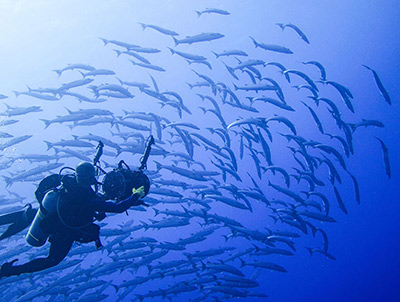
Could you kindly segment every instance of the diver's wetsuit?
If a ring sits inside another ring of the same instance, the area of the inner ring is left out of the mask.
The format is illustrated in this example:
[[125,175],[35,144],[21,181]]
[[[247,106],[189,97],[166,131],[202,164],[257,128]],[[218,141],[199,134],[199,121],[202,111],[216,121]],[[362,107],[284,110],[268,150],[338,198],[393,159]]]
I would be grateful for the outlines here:
[[74,241],[86,243],[98,239],[99,231],[100,227],[92,222],[96,212],[101,212],[122,213],[132,206],[140,204],[139,200],[139,194],[134,194],[126,199],[116,203],[107,201],[97,195],[91,187],[81,187],[76,183],[75,178],[72,177],[63,183],[65,188],[59,193],[61,194],[57,213],[51,213],[43,222],[41,226],[45,232],[49,233],[50,250],[47,258],[38,258],[26,263],[22,265],[12,265],[13,262],[3,264],[0,275],[0,277],[7,276],[18,275],[22,273],[34,272],[43,270],[55,266],[65,258],[71,248]]
[[24,210],[12,213],[6,214],[0,216],[0,225],[9,225],[5,232],[0,236],[0,241],[4,239],[8,238],[17,233],[23,230],[30,225],[34,218],[37,212],[37,208],[32,208],[31,204],[28,204],[24,207],[28,207]]

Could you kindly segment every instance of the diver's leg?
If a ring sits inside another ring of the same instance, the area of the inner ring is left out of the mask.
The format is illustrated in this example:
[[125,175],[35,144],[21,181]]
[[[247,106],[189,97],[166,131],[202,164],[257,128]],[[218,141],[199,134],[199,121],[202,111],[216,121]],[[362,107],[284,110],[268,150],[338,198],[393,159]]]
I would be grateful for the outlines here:
[[60,238],[51,238],[53,239],[50,246],[49,255],[45,258],[38,258],[26,263],[22,265],[18,265],[12,266],[7,263],[3,264],[0,275],[5,276],[19,275],[22,273],[28,273],[40,271],[54,266],[61,262],[65,258],[72,246],[73,240],[66,238],[58,237]]
[[6,225],[5,221],[10,221],[7,223],[11,223],[6,230],[0,237],[0,241],[4,239],[12,236],[20,232],[29,226],[32,222],[37,212],[37,209],[28,208],[25,211],[17,212],[1,216],[0,217],[0,225],[2,221]]
[[0,225],[11,224],[4,233],[0,236],[0,240],[2,240],[11,236],[17,233],[12,231],[14,229],[13,225],[17,224],[21,224],[21,223],[24,219],[24,211],[19,211],[13,213],[5,214],[0,216]]
[[7,238],[12,236],[13,235],[17,233],[15,230],[15,224],[11,224],[6,230],[0,237],[0,241]]
[[9,224],[20,221],[23,217],[24,211],[17,211],[17,212],[6,214],[1,215],[0,218],[0,225]]

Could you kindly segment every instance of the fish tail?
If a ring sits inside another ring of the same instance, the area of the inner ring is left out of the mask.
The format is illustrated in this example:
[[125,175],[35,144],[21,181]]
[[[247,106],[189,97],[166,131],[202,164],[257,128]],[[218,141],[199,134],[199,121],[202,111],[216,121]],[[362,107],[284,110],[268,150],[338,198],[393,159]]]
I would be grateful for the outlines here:
[[283,74],[288,82],[289,84],[291,82],[289,74],[284,72],[285,71],[281,71],[280,70],[281,74]]
[[195,11],[198,16],[199,17],[200,17],[202,13],[199,11]]
[[6,187],[9,187],[11,185],[12,181],[11,177],[3,176],[2,176],[6,184]]
[[278,25],[281,29],[283,31],[285,27],[285,25],[281,23],[276,23],[276,25]]
[[120,130],[118,122],[114,122],[113,120],[112,125],[113,127],[115,125],[117,129],[118,132],[120,132]]
[[64,107],[68,112],[70,115],[73,114],[71,110],[66,107]]
[[183,209],[185,213],[189,215],[189,211],[183,206],[181,206]]
[[204,114],[206,113],[208,109],[205,108],[200,106],[199,108],[203,111],[203,115]]
[[117,57],[119,57],[120,56],[122,52],[118,50],[112,49],[117,53]]
[[372,67],[371,69],[369,66],[362,64],[363,67],[367,68],[367,69],[372,71]]
[[122,151],[121,147],[117,147],[119,148],[116,148],[116,153],[117,151],[116,157],[118,157],[122,152]]
[[144,31],[147,26],[145,25],[147,24],[140,23],[138,21],[138,25],[139,23]]
[[260,251],[260,249],[257,245],[253,244],[254,248],[255,246],[256,252]]
[[168,47],[168,49],[172,52],[170,53],[175,54],[175,52],[172,48]]
[[45,123],[45,129],[50,125],[50,121],[49,120],[41,119],[39,119]]
[[116,289],[116,294],[118,292],[119,288],[119,286],[115,285],[110,283],[111,286],[114,287],[115,291]]
[[[225,242],[227,242],[230,237],[228,236],[230,235],[221,235],[225,238]],[[224,225],[229,226],[227,224]]]
[[354,133],[357,127],[356,124],[352,123],[348,123],[348,124],[352,130],[352,133]]
[[234,73],[234,69],[231,67],[227,65],[225,65],[228,71],[234,78],[238,79],[236,75]]
[[220,56],[215,52],[211,51],[216,57],[217,58]]
[[176,47],[179,43],[179,41],[174,37],[172,37],[175,43],[175,45]]
[[16,91],[13,91],[13,92],[17,98],[20,94],[20,92]]
[[52,143],[47,141],[43,141],[47,144],[47,151],[52,148]]
[[103,38],[99,38],[103,41],[104,45],[104,46],[108,44],[109,41]]
[[64,93],[67,91],[63,89],[65,88],[60,87],[62,88],[57,89],[55,93],[54,94],[56,97],[57,93],[60,97],[61,98],[64,94]]
[[116,77],[118,81],[119,81],[122,86],[123,84],[123,82],[120,78]]
[[206,269],[206,266],[204,262],[202,261],[200,261],[201,265],[201,269],[204,270]]
[[308,97],[312,99],[313,99],[316,105],[319,106],[320,101],[319,98],[311,96]]
[[259,46],[259,45],[255,39],[253,37],[249,36],[250,38],[253,42],[256,48]]
[[138,294],[136,295],[138,299],[142,302],[144,299],[144,295],[140,295]]
[[60,77],[62,73],[62,70],[52,70],[55,71],[57,73],[58,77]]
[[92,90],[92,91],[95,96],[95,98],[98,98],[99,96],[99,94],[96,86],[92,85],[87,87]]
[[146,231],[147,229],[148,231],[149,226],[150,225],[142,221],[140,221],[144,227]]

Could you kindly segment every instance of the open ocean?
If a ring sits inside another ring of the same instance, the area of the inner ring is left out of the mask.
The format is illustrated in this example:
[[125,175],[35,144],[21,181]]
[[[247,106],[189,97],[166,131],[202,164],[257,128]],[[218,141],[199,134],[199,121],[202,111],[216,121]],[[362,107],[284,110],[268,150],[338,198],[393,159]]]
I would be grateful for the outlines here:
[[[123,159],[133,171],[138,168],[149,134],[155,139],[145,172],[151,180],[150,194],[143,199],[150,206],[132,208],[125,214],[110,214],[100,223],[103,249],[97,251],[93,243],[74,245],[69,254],[58,266],[39,272],[0,279],[1,301],[267,301],[275,302],[318,301],[400,301],[400,197],[398,168],[400,164],[399,81],[400,31],[398,24],[400,5],[396,0],[369,1],[287,0],[222,1],[162,0],[79,1],[75,0],[2,0],[0,6],[0,216],[20,209],[29,202],[35,207],[34,191],[40,180],[66,166],[74,168],[81,160],[92,161],[99,138],[105,144],[100,166],[109,173]],[[0,242],[0,263],[19,258],[17,265],[48,254],[49,242],[41,247],[30,247],[25,240],[26,230]]]

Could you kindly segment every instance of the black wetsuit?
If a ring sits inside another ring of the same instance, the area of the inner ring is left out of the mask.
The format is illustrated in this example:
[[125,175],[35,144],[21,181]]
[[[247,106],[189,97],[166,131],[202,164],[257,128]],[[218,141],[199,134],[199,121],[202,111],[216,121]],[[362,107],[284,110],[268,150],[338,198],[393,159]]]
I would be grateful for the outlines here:
[[9,225],[5,232],[0,236],[0,240],[8,238],[18,233],[23,230],[31,224],[37,212],[37,208],[32,208],[31,204],[27,204],[27,209],[24,210],[2,215],[0,217],[0,225]]
[[49,242],[51,243],[48,256],[44,258],[38,258],[21,265],[12,265],[13,262],[4,264],[1,270],[0,277],[5,276],[20,275],[18,274],[40,271],[56,265],[64,259],[70,250],[74,241],[86,243],[98,239],[99,231],[100,227],[92,222],[97,212],[101,212],[122,213],[132,206],[140,204],[138,194],[134,194],[126,199],[116,203],[107,201],[103,198],[98,196],[91,187],[82,187],[77,184],[73,176],[63,182],[63,187],[60,191],[60,199],[57,211],[48,215],[41,225],[44,231],[49,234]]

